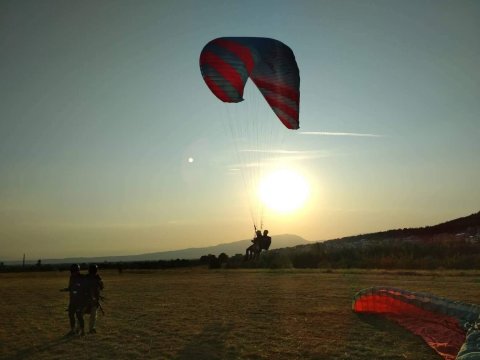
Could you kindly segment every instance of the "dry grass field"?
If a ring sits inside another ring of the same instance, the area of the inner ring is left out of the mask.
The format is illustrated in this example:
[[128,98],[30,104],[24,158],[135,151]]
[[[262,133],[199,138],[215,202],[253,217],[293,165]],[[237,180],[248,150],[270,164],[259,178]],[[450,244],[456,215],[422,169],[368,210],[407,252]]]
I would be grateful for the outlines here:
[[437,355],[418,338],[385,319],[370,317],[362,318],[351,312],[351,299],[355,292],[365,287],[385,285],[416,291],[426,291],[452,299],[475,303],[479,301],[480,287],[480,272],[406,272],[319,270],[220,270],[192,269],[186,270],[101,272],[106,288],[105,316],[99,315],[97,334],[80,337],[64,337],[69,329],[66,307],[69,295],[58,291],[68,284],[68,272],[0,274],[0,359],[268,359],[438,359]]

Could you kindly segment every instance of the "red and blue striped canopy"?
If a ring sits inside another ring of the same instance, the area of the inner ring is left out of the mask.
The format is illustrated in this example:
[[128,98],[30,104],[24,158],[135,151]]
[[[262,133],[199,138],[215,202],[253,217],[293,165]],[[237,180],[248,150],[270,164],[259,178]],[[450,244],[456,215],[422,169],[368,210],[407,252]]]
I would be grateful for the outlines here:
[[[446,360],[461,359],[457,354],[461,350],[462,359],[480,359],[480,344],[475,342],[464,344],[467,333],[467,324],[474,324],[480,320],[480,306],[453,301],[427,293],[413,292],[397,288],[383,287],[374,287],[362,290],[354,296],[352,306],[353,312],[362,313],[381,314],[399,324],[415,334],[421,336],[427,343],[433,349]],[[472,334],[471,339],[480,339],[479,334]]]
[[235,103],[243,101],[243,93],[246,82],[249,77],[253,81],[277,116],[288,129],[299,129],[299,107],[300,93],[299,89],[300,83],[299,70],[292,50],[280,41],[268,38],[250,37],[224,37],[211,40],[203,49],[200,56],[200,68],[204,80],[215,96],[224,102]]

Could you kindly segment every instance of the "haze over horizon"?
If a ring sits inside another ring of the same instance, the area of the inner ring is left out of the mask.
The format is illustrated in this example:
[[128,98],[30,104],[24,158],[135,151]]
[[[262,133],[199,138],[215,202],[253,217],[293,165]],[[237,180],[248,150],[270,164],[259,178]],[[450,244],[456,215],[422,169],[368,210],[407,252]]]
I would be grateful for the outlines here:
[[[282,151],[286,166],[303,175],[311,187],[305,206],[288,216],[269,212],[264,220],[272,235],[290,233],[315,241],[399,228],[431,225],[479,212],[480,144],[480,42],[480,2],[474,1],[299,1],[228,2],[213,0],[203,4],[193,1],[4,1],[0,2],[0,220],[0,260],[18,260],[25,252],[32,258],[47,258],[136,254],[215,245],[252,237],[252,228],[241,179],[230,171],[235,164],[234,149],[222,124],[226,107],[205,87],[198,65],[200,51],[207,42],[220,36],[256,36],[276,38],[292,48],[300,70],[300,130],[287,133]],[[278,121],[264,99],[258,98],[258,118]],[[252,101],[253,89],[247,89],[245,103]]]

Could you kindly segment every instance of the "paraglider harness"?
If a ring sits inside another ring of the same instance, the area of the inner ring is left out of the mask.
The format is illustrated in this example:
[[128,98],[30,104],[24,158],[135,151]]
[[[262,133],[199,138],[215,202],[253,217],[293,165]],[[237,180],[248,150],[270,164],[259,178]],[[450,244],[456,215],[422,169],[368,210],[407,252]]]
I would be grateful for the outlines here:
[[[261,234],[261,230],[259,230],[257,229],[255,225],[254,224],[255,233],[256,235],[258,231],[260,231],[260,237],[257,237],[258,239],[259,252],[261,252],[261,250],[268,250],[271,244],[271,237],[266,234],[268,234],[268,230],[265,230],[263,234]],[[262,221],[261,226],[263,229],[263,223]]]
[[262,250],[268,250],[270,246],[271,242],[271,237],[269,236],[262,235],[261,230],[256,229],[258,228],[254,224],[255,236],[252,240],[251,240],[253,244],[248,247],[246,251],[246,259],[248,260],[257,258]]

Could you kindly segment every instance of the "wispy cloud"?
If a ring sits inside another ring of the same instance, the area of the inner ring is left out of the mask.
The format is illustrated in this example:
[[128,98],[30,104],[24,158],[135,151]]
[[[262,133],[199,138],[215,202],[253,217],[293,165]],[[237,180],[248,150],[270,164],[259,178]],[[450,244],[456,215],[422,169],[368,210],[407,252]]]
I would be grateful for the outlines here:
[[295,150],[282,150],[276,149],[278,150],[271,149],[273,150],[255,149],[241,149],[240,152],[252,152],[257,153],[276,154],[298,154],[303,152],[305,151]]
[[316,131],[312,131],[310,132],[300,132],[300,134],[305,135],[309,135],[330,136],[341,136],[360,137],[384,137],[384,135],[375,134],[361,133],[340,132],[330,132]]
[[265,150],[245,149],[239,151],[244,152],[259,153],[263,154],[257,159],[250,159],[242,164],[232,164],[229,171],[233,173],[245,168],[250,168],[270,166],[274,165],[279,162],[291,162],[309,160],[320,158],[324,158],[332,156],[330,152],[323,150]]
[[261,154],[273,155],[268,158],[264,156],[259,157],[258,160],[268,161],[272,161],[286,159],[310,159],[314,158],[327,157],[331,156],[331,153],[325,150],[290,150],[276,149],[266,150],[248,149],[244,149],[239,152],[263,153]]

